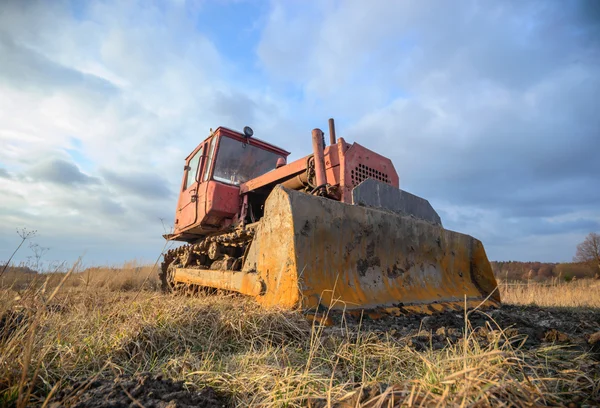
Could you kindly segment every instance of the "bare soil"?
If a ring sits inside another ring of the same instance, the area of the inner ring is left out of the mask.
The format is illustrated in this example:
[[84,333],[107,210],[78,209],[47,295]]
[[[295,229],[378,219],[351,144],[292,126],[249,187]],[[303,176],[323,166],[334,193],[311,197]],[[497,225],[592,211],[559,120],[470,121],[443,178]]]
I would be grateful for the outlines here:
[[99,379],[92,381],[75,382],[58,393],[49,406],[55,408],[66,406],[76,408],[119,408],[124,407],[167,408],[178,408],[197,407],[210,408],[227,406],[227,400],[216,393],[212,388],[208,387],[198,390],[191,390],[186,388],[183,381],[173,381],[169,379],[164,379],[160,376],[153,376],[149,373],[143,373],[133,376],[119,376],[113,379]]
[[[600,342],[589,341],[593,334],[600,331],[600,311],[596,309],[554,308],[531,306],[504,305],[500,308],[484,311],[475,311],[469,314],[468,319],[469,330],[473,330],[483,343],[494,341],[509,341],[519,344],[525,349],[529,349],[552,343],[570,344],[584,351],[590,351],[600,358]],[[371,319],[366,316],[361,318],[345,316],[345,326],[340,315],[332,315],[334,324],[328,331],[332,333],[347,331],[371,332],[400,339],[411,338],[411,345],[420,350],[430,347],[439,349],[462,338],[465,327],[465,317],[463,312],[449,312],[430,316],[415,315],[409,316],[390,316],[378,319]]]

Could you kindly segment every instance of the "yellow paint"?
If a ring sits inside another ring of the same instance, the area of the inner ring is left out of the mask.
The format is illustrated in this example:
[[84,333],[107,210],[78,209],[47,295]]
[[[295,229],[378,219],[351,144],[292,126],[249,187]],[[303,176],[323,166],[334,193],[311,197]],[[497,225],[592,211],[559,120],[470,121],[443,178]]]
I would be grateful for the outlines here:
[[[204,279],[203,284],[211,283],[254,296],[261,305],[321,311],[326,309],[367,310],[375,317],[385,314],[430,313],[463,309],[466,295],[468,308],[477,307],[490,295],[481,307],[490,307],[500,304],[495,278],[481,242],[469,236],[455,232],[412,218],[377,210],[354,206],[277,187],[266,201],[264,216],[257,230],[242,272],[214,271],[199,271],[195,278],[206,273],[213,273],[210,279]],[[259,285],[263,294],[255,295]],[[226,275],[237,276],[235,282]]]
[[262,285],[257,274],[251,274],[242,272],[238,272],[215,270],[204,270],[188,268],[177,268],[175,272],[174,280],[181,283],[192,284],[226,290],[233,291],[252,296],[260,296],[262,291]]

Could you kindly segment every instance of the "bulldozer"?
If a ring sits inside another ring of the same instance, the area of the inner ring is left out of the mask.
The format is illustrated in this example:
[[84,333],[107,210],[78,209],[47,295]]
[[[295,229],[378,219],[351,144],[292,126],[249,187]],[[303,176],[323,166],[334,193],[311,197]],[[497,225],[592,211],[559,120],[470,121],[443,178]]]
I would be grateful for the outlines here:
[[348,143],[342,137],[336,138],[334,119],[329,119],[329,146],[325,142],[325,133],[317,127],[311,134],[312,154],[288,163],[290,152],[255,137],[251,127],[245,127],[242,132],[219,126],[186,157],[172,233],[163,235],[168,240],[186,243],[165,252],[159,273],[163,291],[170,292],[200,288],[235,292],[252,297],[262,306],[301,310],[317,313],[324,310],[366,311],[372,316],[432,313],[478,307],[487,308],[499,306],[501,301],[494,276],[482,243],[471,236],[445,229],[439,216],[428,201],[399,188],[399,177],[391,160],[356,143]]

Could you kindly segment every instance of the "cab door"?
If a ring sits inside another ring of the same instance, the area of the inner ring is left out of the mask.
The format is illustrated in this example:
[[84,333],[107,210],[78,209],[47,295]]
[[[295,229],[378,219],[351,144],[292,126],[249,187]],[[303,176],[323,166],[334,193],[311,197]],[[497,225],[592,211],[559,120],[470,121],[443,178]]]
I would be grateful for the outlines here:
[[183,229],[197,222],[198,215],[198,205],[201,201],[199,195],[199,191],[201,187],[199,180],[201,174],[204,145],[202,145],[189,159],[186,163],[184,179],[176,216],[176,229]]

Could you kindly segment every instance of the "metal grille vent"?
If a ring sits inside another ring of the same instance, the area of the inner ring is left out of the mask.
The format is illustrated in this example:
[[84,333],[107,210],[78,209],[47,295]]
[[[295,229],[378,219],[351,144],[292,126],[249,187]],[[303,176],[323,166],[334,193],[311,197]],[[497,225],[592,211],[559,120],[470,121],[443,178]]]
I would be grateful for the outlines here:
[[351,171],[352,185],[356,186],[368,178],[372,178],[389,184],[390,182],[387,174],[362,164],[360,164]]

